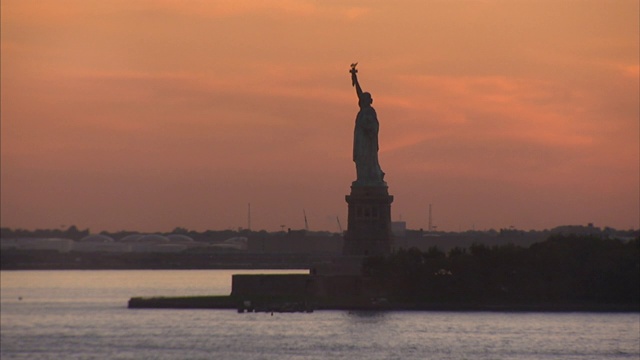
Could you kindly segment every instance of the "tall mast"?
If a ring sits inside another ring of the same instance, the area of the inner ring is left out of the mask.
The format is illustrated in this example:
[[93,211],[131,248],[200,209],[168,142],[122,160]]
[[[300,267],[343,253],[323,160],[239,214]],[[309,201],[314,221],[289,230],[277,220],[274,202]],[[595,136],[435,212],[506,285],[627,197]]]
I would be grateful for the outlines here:
[[251,205],[252,204],[248,203],[248,215],[247,213],[248,221],[248,227],[247,227],[250,232],[251,230]]
[[306,214],[305,210],[303,209],[304,220],[305,226],[305,230],[309,231],[309,227]]

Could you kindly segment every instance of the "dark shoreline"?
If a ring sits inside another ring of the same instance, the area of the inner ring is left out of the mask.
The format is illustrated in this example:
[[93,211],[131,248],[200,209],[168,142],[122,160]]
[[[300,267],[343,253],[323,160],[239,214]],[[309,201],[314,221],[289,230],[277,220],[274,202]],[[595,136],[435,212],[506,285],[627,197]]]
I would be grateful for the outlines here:
[[[548,303],[544,304],[495,304],[449,303],[390,303],[380,304],[344,301],[325,301],[321,299],[305,299],[297,297],[270,298],[253,298],[249,300],[257,312],[286,312],[281,310],[286,308],[288,304],[303,304],[307,308],[315,311],[324,310],[363,311],[442,311],[465,312],[584,312],[611,313],[640,313],[640,304],[589,304],[585,303],[563,304]],[[226,296],[167,297],[151,297],[147,298],[137,297],[131,298],[128,303],[128,308],[133,309],[239,309],[244,307],[243,303],[248,299],[230,295]]]

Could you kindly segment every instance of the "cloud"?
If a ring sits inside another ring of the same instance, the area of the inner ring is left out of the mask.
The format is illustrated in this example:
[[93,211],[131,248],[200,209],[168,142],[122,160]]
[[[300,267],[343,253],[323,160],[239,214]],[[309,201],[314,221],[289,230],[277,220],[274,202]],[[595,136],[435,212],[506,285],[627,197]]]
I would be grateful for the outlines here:
[[[56,2],[2,1],[2,220],[12,224],[74,223],[74,215],[104,228],[141,225],[152,230],[174,218],[181,226],[223,228],[243,217],[248,200],[258,209],[271,207],[255,225],[274,230],[298,217],[302,205],[311,213],[341,215],[345,210],[343,198],[355,173],[350,157],[354,117],[358,109],[347,68],[352,61],[360,61],[361,85],[372,94],[381,124],[380,159],[396,198],[393,210],[414,226],[430,200],[439,203],[441,229],[456,229],[460,219],[497,226],[516,225],[542,227],[574,220],[637,225],[639,88],[637,2],[499,2],[489,1],[380,3],[293,1],[192,1],[64,1]],[[65,211],[55,210],[64,201]]]

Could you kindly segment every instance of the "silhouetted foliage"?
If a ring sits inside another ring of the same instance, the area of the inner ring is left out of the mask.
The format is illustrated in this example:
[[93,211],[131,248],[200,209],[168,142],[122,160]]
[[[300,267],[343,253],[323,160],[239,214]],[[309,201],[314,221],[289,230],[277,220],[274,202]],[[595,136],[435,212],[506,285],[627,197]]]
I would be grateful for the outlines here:
[[391,256],[366,259],[363,268],[366,275],[377,277],[387,285],[388,296],[397,301],[481,303],[601,303],[640,304],[640,242],[638,238],[629,242],[586,235],[553,235],[546,241],[534,244],[527,248],[511,245],[489,247],[482,244],[474,244],[467,250],[455,247],[446,255],[435,247],[421,253],[418,249],[401,250]]
[[59,229],[39,229],[33,230],[17,229],[13,230],[9,228],[1,228],[0,237],[5,239],[14,238],[63,238],[75,240],[79,240],[86,236],[90,233],[89,229],[80,230],[74,225],[72,225],[65,230]]

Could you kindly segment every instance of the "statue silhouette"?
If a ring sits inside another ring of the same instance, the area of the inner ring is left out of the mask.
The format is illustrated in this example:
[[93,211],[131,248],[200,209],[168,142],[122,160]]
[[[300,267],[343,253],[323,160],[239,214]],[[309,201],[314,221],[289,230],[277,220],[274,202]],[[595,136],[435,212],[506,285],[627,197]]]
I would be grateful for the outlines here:
[[353,149],[353,160],[356,166],[357,179],[352,185],[384,185],[384,173],[381,169],[378,159],[378,140],[379,124],[375,110],[371,105],[373,101],[370,93],[362,91],[358,81],[357,74],[356,63],[351,64],[352,85],[356,88],[360,110],[357,115],[355,123]]

